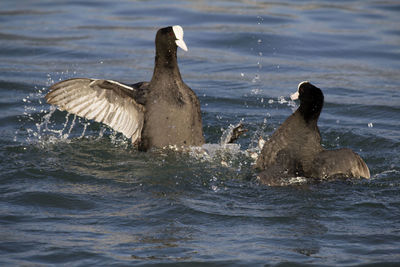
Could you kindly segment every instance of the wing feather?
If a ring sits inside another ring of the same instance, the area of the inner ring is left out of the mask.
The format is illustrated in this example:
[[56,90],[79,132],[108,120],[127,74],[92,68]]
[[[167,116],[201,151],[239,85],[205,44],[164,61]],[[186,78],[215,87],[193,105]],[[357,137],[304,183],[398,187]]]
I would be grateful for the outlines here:
[[103,99],[101,103],[99,104],[100,110],[100,111],[96,116],[95,120],[100,122],[104,122],[104,119],[108,113],[109,112],[110,112],[111,105],[108,105],[106,100]]
[[87,95],[77,99],[75,99],[72,101],[65,104],[60,103],[59,106],[61,110],[66,110],[70,112],[78,115],[84,117],[84,115],[88,110],[90,107],[92,99],[93,99],[91,95]]
[[50,87],[50,91],[45,97],[48,103],[55,105],[60,109],[76,115],[102,123],[123,134],[134,142],[139,139],[143,127],[144,115],[144,106],[137,103],[133,97],[135,88],[114,81],[83,78],[76,79],[71,79],[57,83]]

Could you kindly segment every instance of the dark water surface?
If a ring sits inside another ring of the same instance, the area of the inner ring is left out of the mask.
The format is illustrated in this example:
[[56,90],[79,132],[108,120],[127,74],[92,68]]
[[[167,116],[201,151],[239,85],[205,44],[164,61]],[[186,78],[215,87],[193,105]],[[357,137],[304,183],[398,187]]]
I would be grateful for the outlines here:
[[[400,264],[400,1],[258,1],[254,0],[218,1],[22,1],[2,0],[0,7],[0,266],[62,264],[68,266],[112,266],[153,264],[230,266],[235,265],[335,265]],[[207,146],[208,155],[181,154],[170,151],[136,152],[128,140],[97,123],[86,121],[50,108],[43,97],[53,82],[73,77],[107,78],[129,83],[151,79],[154,58],[154,39],[157,28],[176,24],[183,25],[189,52],[178,52],[182,77],[200,98],[206,143],[217,144],[224,130],[242,120],[250,132],[239,141],[240,147]],[[302,80],[308,80],[324,90],[326,102],[319,122],[324,146],[328,148],[350,147],[361,155],[370,167],[372,178],[368,180],[338,181],[315,184],[295,183],[289,186],[273,188],[257,184],[252,168],[252,160],[245,150],[254,149],[259,136],[266,138],[296,109],[288,97]]]

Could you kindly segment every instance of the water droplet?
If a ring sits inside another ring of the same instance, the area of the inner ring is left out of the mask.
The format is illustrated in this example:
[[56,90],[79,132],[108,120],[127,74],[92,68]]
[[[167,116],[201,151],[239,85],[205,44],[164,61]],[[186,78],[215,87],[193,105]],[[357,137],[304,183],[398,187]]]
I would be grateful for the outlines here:
[[211,188],[214,192],[218,192],[219,190],[219,188],[217,186],[213,185],[212,184]]
[[257,73],[254,78],[252,80],[253,83],[255,83],[259,80],[259,76]]
[[278,103],[283,104],[287,103],[288,101],[283,97],[285,96],[280,96],[278,99]]

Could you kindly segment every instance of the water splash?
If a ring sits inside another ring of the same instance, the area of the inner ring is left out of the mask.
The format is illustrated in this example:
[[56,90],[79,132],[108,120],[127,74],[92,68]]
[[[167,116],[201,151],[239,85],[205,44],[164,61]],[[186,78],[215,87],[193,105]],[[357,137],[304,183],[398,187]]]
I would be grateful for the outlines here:
[[[130,142],[120,134],[100,124],[95,126],[89,121],[78,116],[57,110],[57,108],[46,103],[44,96],[48,91],[48,87],[56,82],[48,73],[47,78],[46,85],[42,87],[35,87],[32,93],[23,98],[24,108],[23,115],[19,118],[22,126],[15,134],[14,141],[19,141],[31,144],[38,144],[44,146],[60,142],[70,142],[74,138],[79,139],[93,137],[100,139],[106,134],[113,144],[129,146]],[[265,118],[263,126],[259,129],[250,137],[254,145],[250,145],[247,150],[241,150],[240,145],[231,144],[227,144],[231,138],[233,131],[237,125],[231,125],[223,131],[219,144],[207,144],[200,148],[200,153],[197,151],[195,157],[205,160],[212,160],[217,158],[222,165],[228,167],[234,166],[238,158],[243,157],[256,158],[259,151],[259,140],[265,131],[267,120]],[[263,91],[260,88],[253,92],[257,95]],[[69,73],[68,71],[60,74],[64,75]],[[239,123],[243,123],[243,118]],[[62,77],[57,80],[63,80]],[[199,150],[194,148],[193,150]]]
[[248,132],[246,131],[248,130],[243,128],[243,123],[244,119],[242,119],[237,125],[230,124],[226,130],[222,129],[221,128],[222,134],[220,138],[220,144],[222,145],[232,143],[236,141],[243,133]]
[[[54,80],[49,73],[47,76],[46,86],[40,88],[36,86],[32,92],[21,100],[24,104],[24,113],[18,118],[21,125],[20,129],[16,131],[13,140],[31,144],[38,144],[44,146],[59,142],[70,142],[72,138],[76,138],[81,139],[86,137],[88,130],[91,126],[91,122],[84,119],[73,114],[58,111],[57,108],[46,103],[44,97],[50,85],[54,84]],[[121,139],[119,134],[105,126],[101,125],[97,138],[102,138],[105,132],[110,132],[111,140],[113,144],[128,144],[130,142],[123,137]],[[68,74],[68,70],[60,74]]]

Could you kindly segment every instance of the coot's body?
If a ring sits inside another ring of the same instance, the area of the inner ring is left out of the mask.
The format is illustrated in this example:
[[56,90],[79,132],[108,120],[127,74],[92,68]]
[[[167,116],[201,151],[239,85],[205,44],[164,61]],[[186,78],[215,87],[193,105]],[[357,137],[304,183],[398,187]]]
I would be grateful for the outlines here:
[[322,91],[307,81],[299,84],[297,93],[292,96],[294,100],[297,96],[300,100],[300,106],[273,134],[268,141],[266,141],[256,162],[256,167],[260,172],[258,177],[262,183],[269,185],[279,185],[287,178],[300,176],[320,179],[324,179],[334,177],[359,177],[370,178],[370,173],[368,167],[358,154],[349,149],[329,150],[325,150],[321,144],[321,138],[317,123],[321,111],[323,106],[324,98]]
[[45,96],[48,103],[58,106],[60,110],[65,110],[71,113],[106,124],[115,130],[122,133],[129,138],[142,150],[147,150],[153,147],[162,148],[170,145],[183,146],[198,146],[204,143],[200,105],[197,95],[182,81],[177,61],[177,45],[186,51],[187,47],[183,40],[183,31],[180,25],[161,29],[157,33],[155,42],[156,46],[155,66],[151,82],[141,82],[131,85],[127,85],[116,81],[82,78],[66,80],[53,85],[50,92]]

